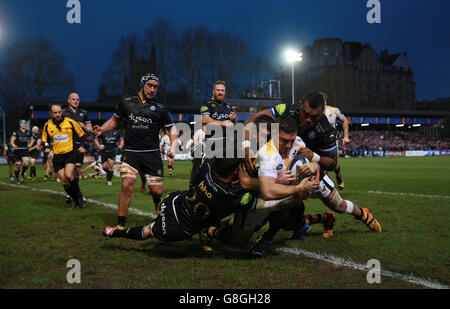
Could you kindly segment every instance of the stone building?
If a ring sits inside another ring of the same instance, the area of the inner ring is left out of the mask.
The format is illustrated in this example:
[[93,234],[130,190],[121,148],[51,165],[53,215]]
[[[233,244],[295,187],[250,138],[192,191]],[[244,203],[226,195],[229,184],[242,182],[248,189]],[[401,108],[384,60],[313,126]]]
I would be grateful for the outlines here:
[[[306,46],[302,51],[304,60],[296,66],[295,85],[296,99],[311,91],[322,91],[327,93],[330,105],[337,106],[343,110],[414,110],[416,106],[416,100],[415,83],[413,79],[413,72],[407,58],[406,52],[395,54],[389,54],[387,50],[377,53],[368,43],[350,42],[344,42],[340,39],[332,38],[316,40],[312,46]],[[286,75],[282,92],[287,95],[291,86],[288,73]],[[290,101],[286,96],[285,101]]]

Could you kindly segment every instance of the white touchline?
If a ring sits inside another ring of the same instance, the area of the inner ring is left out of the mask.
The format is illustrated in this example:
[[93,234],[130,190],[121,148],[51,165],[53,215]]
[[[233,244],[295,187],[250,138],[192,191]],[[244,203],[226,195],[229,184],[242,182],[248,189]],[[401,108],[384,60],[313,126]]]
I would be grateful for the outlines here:
[[[20,185],[12,184],[1,182],[0,183],[0,184],[13,187],[35,191],[61,195],[66,195],[66,193],[64,192],[60,192],[48,189],[42,189]],[[151,217],[152,219],[156,218],[156,215],[152,213],[142,211],[137,209],[131,208],[129,208],[129,212],[139,215],[147,217]],[[118,206],[114,204],[95,200],[88,198],[87,200],[88,202],[103,206],[114,209],[118,209]]]
[[[365,271],[369,271],[370,269],[368,266],[360,264],[355,263],[355,262],[331,255],[327,254],[320,254],[311,252],[296,248],[279,247],[275,250],[281,251],[287,253],[298,255],[302,255],[319,260],[341,266],[353,268],[359,270]],[[393,278],[416,284],[435,289],[449,289],[449,287],[433,280],[428,280],[421,278],[416,277],[412,275],[406,275],[385,270],[381,270],[381,275],[384,276]]]
[[369,191],[366,193],[373,194],[394,195],[399,196],[411,196],[416,197],[435,198],[450,199],[450,196],[436,195],[431,195],[419,194],[411,193],[393,192],[375,191]]
[[[366,266],[352,262],[352,261],[326,254],[320,254],[296,248],[279,247],[275,249],[289,254],[302,255],[319,260],[346,267],[350,267],[359,270],[367,271],[370,269]],[[381,275],[388,277],[436,289],[449,289],[449,287],[439,283],[439,282],[428,280],[408,275],[381,270]],[[60,192],[47,189],[43,189],[1,182],[0,184],[8,186],[15,187],[22,189],[28,189],[34,191],[52,193],[50,194],[67,195],[63,192]],[[88,202],[115,209],[119,209],[115,204],[107,203],[91,199],[87,199]],[[144,212],[133,208],[129,208],[129,211],[138,215],[154,218],[157,217],[152,213]],[[371,192],[378,192],[376,191],[368,191]]]

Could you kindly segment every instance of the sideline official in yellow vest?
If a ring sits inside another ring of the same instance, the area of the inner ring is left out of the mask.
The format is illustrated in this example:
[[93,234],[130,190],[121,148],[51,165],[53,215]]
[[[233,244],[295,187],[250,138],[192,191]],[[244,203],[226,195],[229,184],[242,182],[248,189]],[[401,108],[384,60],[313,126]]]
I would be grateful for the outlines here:
[[50,142],[52,143],[53,151],[53,163],[54,169],[64,188],[67,193],[75,202],[74,208],[83,208],[86,203],[78,184],[78,179],[74,174],[76,159],[76,152],[83,153],[86,151],[84,146],[79,147],[78,150],[74,150],[74,137],[75,133],[80,139],[83,146],[84,144],[86,135],[77,122],[69,118],[64,117],[61,105],[53,102],[50,106],[50,113],[51,119],[46,122],[43,128],[42,136],[42,140],[46,154],[50,151]]

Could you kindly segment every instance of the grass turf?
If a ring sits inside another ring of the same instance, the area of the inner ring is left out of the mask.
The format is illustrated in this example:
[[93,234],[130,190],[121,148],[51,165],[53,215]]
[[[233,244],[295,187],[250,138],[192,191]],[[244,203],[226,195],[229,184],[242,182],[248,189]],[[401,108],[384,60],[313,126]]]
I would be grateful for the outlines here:
[[[64,195],[29,190],[22,187],[0,184],[0,214],[3,220],[0,230],[0,288],[116,288],[201,289],[260,288],[283,289],[312,288],[420,288],[421,286],[383,276],[381,284],[367,284],[366,272],[327,263],[300,255],[287,254],[273,249],[264,259],[253,260],[246,257],[246,248],[232,248],[215,242],[213,253],[201,252],[196,235],[192,240],[168,244],[153,240],[139,242],[123,239],[106,239],[101,235],[105,225],[116,224],[117,210],[90,203],[84,210],[69,209],[64,202]],[[382,225],[383,233],[374,233],[350,216],[337,214],[334,236],[329,239],[321,238],[322,227],[315,224],[310,235],[301,240],[286,241],[289,232],[282,231],[275,237],[274,246],[299,248],[312,252],[337,256],[365,265],[369,259],[379,259],[382,269],[436,280],[444,285],[450,285],[449,233],[448,229],[450,198],[450,157],[428,157],[424,158],[356,158],[340,160],[346,188],[341,193],[342,197],[360,206],[369,208]],[[120,188],[120,178],[113,178],[113,186],[107,187],[105,179],[89,179],[79,182],[85,197],[116,205]],[[176,161],[174,177],[165,176],[165,193],[187,189],[191,163]],[[151,197],[139,191],[139,185],[136,185],[131,207],[149,213],[155,213]],[[24,182],[23,186],[64,192],[58,182],[42,180],[43,168],[38,166],[39,179]],[[67,261],[74,258],[81,262],[81,283],[72,285],[66,282]],[[328,210],[319,200],[307,200],[306,213],[321,213]],[[151,218],[129,213],[127,226],[147,224]],[[7,165],[0,167],[0,182],[12,184],[8,176]],[[378,192],[409,193],[414,195],[391,195]],[[253,239],[263,232],[264,227]]]

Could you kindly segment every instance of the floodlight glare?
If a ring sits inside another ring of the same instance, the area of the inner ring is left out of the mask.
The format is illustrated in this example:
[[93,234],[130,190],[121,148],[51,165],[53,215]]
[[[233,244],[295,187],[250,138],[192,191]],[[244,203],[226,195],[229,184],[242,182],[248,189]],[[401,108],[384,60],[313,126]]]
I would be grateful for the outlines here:
[[291,63],[295,62],[299,62],[302,61],[302,53],[297,52],[293,50],[287,50],[285,54],[287,61]]

